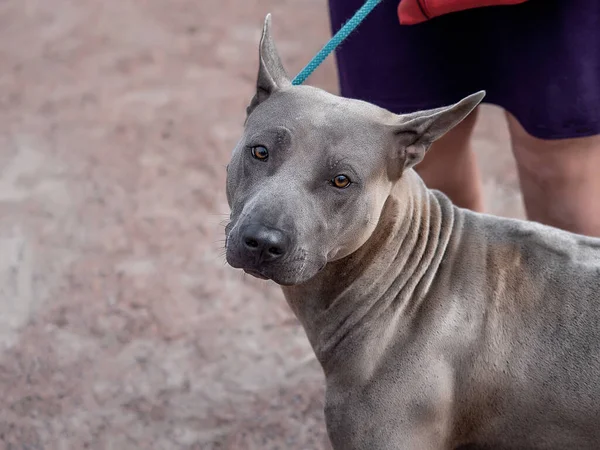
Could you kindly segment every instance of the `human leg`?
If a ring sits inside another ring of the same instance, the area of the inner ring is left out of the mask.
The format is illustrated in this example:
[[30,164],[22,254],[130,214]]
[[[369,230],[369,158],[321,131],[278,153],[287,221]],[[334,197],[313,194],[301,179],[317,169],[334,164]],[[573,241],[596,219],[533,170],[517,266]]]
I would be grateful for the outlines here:
[[595,236],[600,236],[600,135],[589,137],[552,140],[539,139],[529,134],[512,115],[507,114],[512,146],[516,161],[527,215],[529,219],[577,233]]

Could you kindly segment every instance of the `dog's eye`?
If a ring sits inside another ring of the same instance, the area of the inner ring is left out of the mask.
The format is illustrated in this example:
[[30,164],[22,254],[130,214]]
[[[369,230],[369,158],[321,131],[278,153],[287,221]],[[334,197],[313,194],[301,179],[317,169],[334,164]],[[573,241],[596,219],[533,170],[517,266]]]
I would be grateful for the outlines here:
[[351,183],[350,179],[345,175],[341,174],[340,175],[336,175],[331,181],[332,185],[340,189],[348,187]]
[[267,159],[269,155],[268,150],[263,146],[256,146],[251,149],[252,156],[256,159],[263,161],[267,160]]

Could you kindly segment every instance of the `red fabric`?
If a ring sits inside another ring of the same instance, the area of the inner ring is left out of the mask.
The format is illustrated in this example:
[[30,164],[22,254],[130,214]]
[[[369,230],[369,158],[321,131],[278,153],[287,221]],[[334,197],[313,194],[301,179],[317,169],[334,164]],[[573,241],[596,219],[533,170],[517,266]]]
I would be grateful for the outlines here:
[[401,0],[398,7],[398,14],[401,24],[406,25],[417,24],[438,16],[450,13],[469,9],[488,6],[507,5],[512,5],[522,3],[528,0]]

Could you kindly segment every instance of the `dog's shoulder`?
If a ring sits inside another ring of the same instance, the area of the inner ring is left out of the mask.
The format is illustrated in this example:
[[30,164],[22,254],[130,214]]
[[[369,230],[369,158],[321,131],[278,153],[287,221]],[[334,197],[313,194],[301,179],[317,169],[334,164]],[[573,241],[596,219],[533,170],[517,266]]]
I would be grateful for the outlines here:
[[464,217],[462,234],[478,236],[481,241],[480,245],[485,247],[489,250],[496,248],[500,251],[510,249],[511,253],[516,251],[536,264],[551,266],[558,264],[576,265],[582,268],[586,267],[596,270],[600,270],[600,239],[573,233],[531,221],[499,217],[491,215],[475,213],[463,210]]

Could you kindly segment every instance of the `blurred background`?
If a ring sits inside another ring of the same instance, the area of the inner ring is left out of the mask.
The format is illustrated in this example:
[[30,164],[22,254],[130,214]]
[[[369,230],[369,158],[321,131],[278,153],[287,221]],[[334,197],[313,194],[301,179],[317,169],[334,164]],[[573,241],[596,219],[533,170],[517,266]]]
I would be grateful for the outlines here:
[[[223,251],[223,223],[229,213],[224,193],[225,167],[242,130],[246,106],[254,92],[258,42],[264,15],[271,11],[275,40],[290,75],[295,75],[330,37],[325,0],[99,0],[4,0],[0,2],[0,449],[300,449],[327,449],[322,412],[323,379],[304,335],[276,285],[252,279],[226,266]],[[486,106],[478,122],[476,148],[483,171],[488,212],[521,218],[522,206],[502,113]],[[338,89],[333,57],[307,81],[333,93]]]

